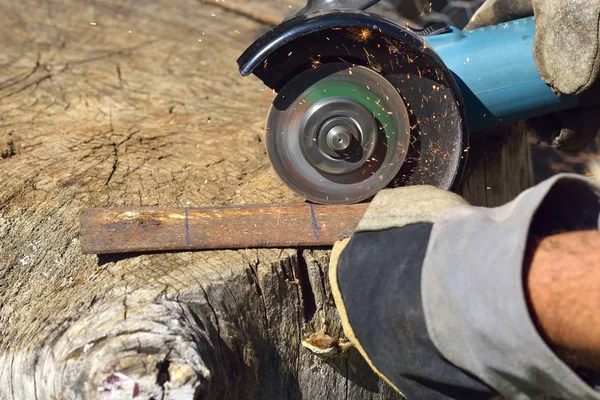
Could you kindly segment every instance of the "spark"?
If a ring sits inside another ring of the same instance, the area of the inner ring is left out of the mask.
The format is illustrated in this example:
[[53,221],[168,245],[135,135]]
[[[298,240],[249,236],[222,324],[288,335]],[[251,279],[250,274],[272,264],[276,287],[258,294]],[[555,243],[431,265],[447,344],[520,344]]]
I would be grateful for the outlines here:
[[380,73],[381,73],[383,69],[382,68],[380,64],[371,64],[371,70],[372,68],[375,72]]
[[318,55],[316,60],[311,58],[311,64],[312,68],[317,68],[321,63],[320,61],[321,55]]
[[368,41],[373,38],[373,34],[371,30],[367,28],[349,28],[348,31],[348,36],[353,40],[360,43],[364,43]]
[[90,25],[95,26],[98,24],[95,22],[90,22]]

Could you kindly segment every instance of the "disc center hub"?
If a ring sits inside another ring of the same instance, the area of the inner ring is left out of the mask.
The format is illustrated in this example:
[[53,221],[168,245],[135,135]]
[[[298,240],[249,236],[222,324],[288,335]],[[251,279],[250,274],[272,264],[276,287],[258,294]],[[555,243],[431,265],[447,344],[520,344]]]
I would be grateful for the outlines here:
[[361,140],[361,133],[360,128],[352,119],[344,117],[333,117],[324,123],[319,130],[317,140],[319,149],[326,154],[334,158],[341,158],[346,156],[353,152]]
[[327,132],[326,142],[329,148],[334,151],[339,152],[346,150],[350,145],[352,139],[352,135],[350,131],[346,128],[342,126],[336,126]]
[[302,151],[311,165],[321,172],[334,175],[346,175],[361,168],[370,159],[376,146],[378,128],[372,113],[357,101],[346,97],[330,97],[317,102],[306,112],[301,125],[302,134],[300,138]]

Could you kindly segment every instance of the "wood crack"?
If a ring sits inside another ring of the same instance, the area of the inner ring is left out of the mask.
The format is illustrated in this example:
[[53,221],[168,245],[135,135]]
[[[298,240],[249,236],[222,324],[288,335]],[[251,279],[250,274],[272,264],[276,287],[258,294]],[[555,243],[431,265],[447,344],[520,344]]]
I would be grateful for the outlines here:
[[[268,311],[267,306],[261,286],[258,274],[258,268],[260,264],[260,260],[257,260],[254,264],[250,263],[248,264],[254,279],[257,289],[258,295],[261,300],[265,322],[264,326],[267,339],[267,354],[268,364],[271,365],[272,358],[271,349],[271,345],[272,341],[271,336],[269,329],[270,326],[268,316]],[[272,382],[271,367],[268,370],[267,400],[270,396],[272,386]]]
[[118,75],[119,87],[122,88],[123,86],[122,74],[121,71],[120,66],[118,63],[116,66],[117,77]]
[[63,64],[65,66],[61,72],[67,70],[71,66],[77,65],[81,65],[94,62],[103,60],[119,55],[126,55],[132,52],[140,49],[155,43],[157,41],[152,40],[130,47],[107,53],[93,57],[78,60],[68,61]]
[[344,372],[345,383],[344,387],[345,391],[345,400],[349,399],[349,354],[347,353],[345,357],[345,374]]
[[254,10],[250,6],[222,1],[209,1],[203,4],[208,4],[225,10],[245,17],[253,21],[266,25],[271,26],[275,26],[282,22],[283,18],[280,15],[270,14]]
[[109,184],[117,168],[119,160],[118,159],[118,145],[115,143],[113,143],[113,159],[112,168],[110,173],[107,179],[104,184],[105,186]]
[[38,393],[37,376],[37,374],[36,374],[39,362],[39,357],[40,359],[39,353],[36,353],[33,360],[32,374],[33,382],[33,388],[34,398],[35,400],[39,400],[37,393]]
[[[135,130],[129,134],[126,138],[117,143],[113,143],[113,158],[112,169],[107,179],[104,184],[105,186],[109,184],[117,169],[119,162],[119,150],[120,146],[131,139],[135,134],[139,132],[139,130]],[[108,133],[112,133],[114,130],[112,124],[112,110],[110,116],[110,121],[111,127]]]
[[16,85],[20,83],[24,82],[32,76],[33,76],[38,69],[40,65],[40,56],[38,53],[38,60],[37,60],[35,65],[30,72],[26,73],[25,76],[12,79],[8,79],[0,84],[0,90],[3,90]]
[[48,74],[44,76],[35,80],[24,86],[23,87],[16,90],[15,91],[1,97],[0,98],[1,99],[5,99],[12,96],[22,92],[27,89],[33,86],[37,89],[40,83],[48,79],[51,79],[52,75]]
[[302,297],[302,307],[304,314],[304,320],[307,324],[311,322],[317,310],[316,300],[309,277],[308,270],[308,266],[303,254],[303,250],[297,250],[297,277]]
[[304,310],[304,315],[306,319],[306,313],[304,301],[303,290],[303,283],[296,275],[301,275],[300,271],[295,271],[295,269],[300,269],[303,263],[306,268],[306,262],[302,253],[302,249],[298,249],[296,253],[296,268],[292,267],[292,272],[297,283],[296,291],[297,297],[297,317],[298,335],[298,339],[296,361],[296,376],[299,376],[301,368],[300,364],[301,360],[302,344],[302,335],[303,329],[302,318],[301,314]]

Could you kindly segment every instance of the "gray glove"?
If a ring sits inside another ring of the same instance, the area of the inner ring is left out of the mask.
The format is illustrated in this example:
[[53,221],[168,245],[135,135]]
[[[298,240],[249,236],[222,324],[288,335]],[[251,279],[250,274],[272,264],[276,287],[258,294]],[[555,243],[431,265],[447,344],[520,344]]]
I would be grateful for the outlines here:
[[488,0],[475,14],[465,29],[473,29],[533,15],[536,17],[536,32],[534,44],[534,58],[542,79],[559,93],[579,95],[589,89],[596,81],[600,72],[599,36],[600,32],[600,0]]
[[447,362],[429,338],[421,296],[421,283],[422,267],[428,246],[433,223],[449,209],[467,204],[465,200],[453,193],[429,186],[410,186],[380,191],[373,199],[351,238],[336,243],[333,249],[329,266],[329,275],[333,296],[343,324],[345,335],[373,369],[406,399],[455,399],[488,400],[495,394],[487,385]]
[[[571,95],[580,95],[585,93],[589,96],[597,97],[597,83],[600,72],[600,0],[487,0],[475,14],[465,29],[469,30],[534,15],[536,19],[536,29],[533,53],[535,62],[542,79],[557,93]],[[600,127],[599,107],[557,114],[561,122],[551,138],[552,145],[565,152],[577,152],[587,146],[595,137]],[[591,90],[595,85],[596,93],[592,95]],[[595,105],[600,102],[596,98]]]

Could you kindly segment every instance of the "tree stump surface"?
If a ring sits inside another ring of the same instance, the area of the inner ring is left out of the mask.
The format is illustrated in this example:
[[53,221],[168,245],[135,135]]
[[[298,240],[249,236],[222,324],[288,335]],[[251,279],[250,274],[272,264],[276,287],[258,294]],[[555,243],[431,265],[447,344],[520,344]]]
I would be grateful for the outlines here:
[[[285,17],[300,1],[265,0],[205,2],[184,0],[166,2],[101,0],[63,0],[59,2],[24,0],[0,3],[0,183],[0,399],[237,399],[271,398],[392,399],[400,397],[371,371],[356,350],[343,351],[336,340],[343,336],[327,279],[329,251],[322,249],[292,249],[192,252],[97,256],[81,254],[78,238],[80,209],[89,207],[150,206],[180,207],[264,203],[287,203],[303,201],[280,182],[270,167],[262,142],[265,117],[274,94],[257,79],[240,77],[235,60],[252,40],[268,29],[269,20]],[[317,355],[301,343],[316,332],[323,340],[310,342],[328,356]]]

